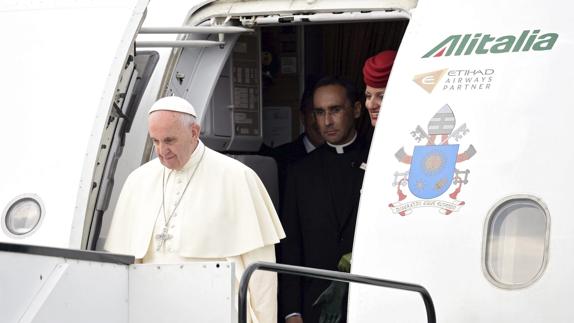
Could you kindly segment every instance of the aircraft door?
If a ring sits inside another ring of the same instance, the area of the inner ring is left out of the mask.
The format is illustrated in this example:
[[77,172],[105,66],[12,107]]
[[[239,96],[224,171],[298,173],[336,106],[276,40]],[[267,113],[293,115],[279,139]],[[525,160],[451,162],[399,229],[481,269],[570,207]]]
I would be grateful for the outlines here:
[[[87,212],[86,217],[82,245],[83,249],[96,250],[104,213],[108,208],[115,182],[115,172],[126,142],[126,135],[130,130],[144,92],[159,58],[159,54],[154,51],[140,51],[134,52],[134,46],[132,48],[115,93],[113,109],[108,119],[104,137],[108,140],[101,145],[99,164],[106,166],[98,169],[102,172],[94,176],[95,189],[98,193],[92,195],[91,201],[96,206],[90,206],[87,210],[96,210]],[[99,178],[102,182],[97,185]]]

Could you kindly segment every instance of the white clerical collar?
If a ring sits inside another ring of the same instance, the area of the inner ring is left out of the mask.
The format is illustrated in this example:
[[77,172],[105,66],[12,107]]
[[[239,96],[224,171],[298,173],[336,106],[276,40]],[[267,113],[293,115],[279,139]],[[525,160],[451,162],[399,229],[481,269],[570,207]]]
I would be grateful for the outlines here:
[[198,144],[191,156],[184,166],[180,170],[174,171],[177,172],[185,172],[190,169],[193,165],[197,164],[201,158],[202,154],[205,149],[205,145],[203,144],[201,140],[198,140]]
[[316,146],[312,144],[312,143],[309,139],[307,135],[304,135],[303,138],[303,143],[307,154],[311,152],[316,149]]
[[344,144],[339,145],[335,145],[328,142],[326,143],[330,146],[336,150],[337,154],[341,154],[345,153],[344,148],[350,145],[355,141],[357,137],[357,135],[356,131],[352,139],[348,142]]

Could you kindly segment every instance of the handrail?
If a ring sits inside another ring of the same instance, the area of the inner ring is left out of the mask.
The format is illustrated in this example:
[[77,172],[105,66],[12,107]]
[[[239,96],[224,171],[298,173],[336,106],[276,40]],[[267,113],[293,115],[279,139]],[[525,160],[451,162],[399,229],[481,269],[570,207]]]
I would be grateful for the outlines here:
[[205,47],[224,46],[225,42],[220,41],[200,40],[175,40],[171,41],[136,41],[135,43],[136,47],[141,48],[162,47],[166,47],[170,48],[172,47],[177,48],[182,47],[180,48],[197,47]]
[[139,34],[187,34],[191,33],[202,34],[213,34],[217,33],[228,34],[252,32],[255,30],[247,28],[235,26],[181,26],[179,27],[142,27],[139,32]]
[[75,249],[59,248],[43,246],[11,243],[0,242],[0,252],[8,252],[33,255],[52,257],[71,259],[75,260],[97,262],[118,264],[121,265],[129,265],[135,262],[134,256],[109,253],[107,252],[91,251]]
[[238,308],[239,319],[238,323],[247,323],[247,292],[249,281],[253,273],[257,270],[276,272],[282,274],[286,274],[337,281],[358,283],[409,291],[418,292],[422,296],[426,310],[428,323],[436,323],[436,316],[432,298],[426,289],[419,285],[388,280],[381,279],[365,276],[352,274],[341,272],[310,268],[282,264],[263,262],[255,262],[246,268],[241,278],[239,288],[239,310]]

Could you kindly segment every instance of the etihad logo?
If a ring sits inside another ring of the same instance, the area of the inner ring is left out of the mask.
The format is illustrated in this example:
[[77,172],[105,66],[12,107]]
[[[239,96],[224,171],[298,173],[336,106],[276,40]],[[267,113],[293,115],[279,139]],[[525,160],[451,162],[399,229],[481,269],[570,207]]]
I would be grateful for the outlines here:
[[491,68],[473,68],[469,69],[443,69],[416,75],[412,80],[429,94],[434,91],[436,86],[440,83],[440,87],[441,91],[452,91],[457,92],[490,90],[495,78],[495,70]]
[[486,54],[490,53],[494,54],[514,52],[538,51],[551,50],[555,44],[559,36],[557,33],[550,33],[540,34],[540,30],[525,30],[518,36],[510,35],[506,35],[499,37],[495,37],[490,34],[486,34],[478,33],[474,34],[454,35],[449,36],[431,50],[425,54],[422,58],[479,54]]
[[443,69],[435,71],[416,75],[413,80],[417,84],[422,88],[429,93],[431,93],[447,71],[449,69]]

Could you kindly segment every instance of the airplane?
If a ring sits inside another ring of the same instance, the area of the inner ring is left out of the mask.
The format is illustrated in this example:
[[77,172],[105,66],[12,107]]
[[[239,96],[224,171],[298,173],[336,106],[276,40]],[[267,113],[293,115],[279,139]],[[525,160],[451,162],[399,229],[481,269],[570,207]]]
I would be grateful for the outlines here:
[[[174,94],[188,99],[199,113],[205,145],[252,164],[276,203],[278,191],[266,167],[257,168],[266,157],[256,155],[263,142],[273,147],[298,135],[297,102],[309,75],[341,74],[360,85],[362,61],[381,49],[399,49],[373,139],[363,184],[354,243],[351,274],[422,285],[432,296],[438,322],[572,322],[574,314],[567,300],[573,284],[569,277],[574,265],[568,257],[574,248],[568,191],[574,154],[558,142],[570,134],[569,94],[574,88],[568,72],[573,70],[574,30],[568,2],[511,1],[321,0],[184,0],[50,1],[0,1],[2,118],[1,136],[4,140],[0,192],[0,322],[118,322],[177,321],[184,318],[204,322],[236,322],[234,292],[231,287],[233,264],[208,264],[158,267],[134,264],[134,257],[101,253],[119,192],[129,172],[154,157],[146,123],[147,110],[157,98]],[[425,305],[417,293],[350,284],[348,322],[426,322]],[[199,295],[183,288],[192,280],[202,282]],[[178,317],[165,315],[175,307],[184,308]],[[184,300],[165,303],[174,293]]]

